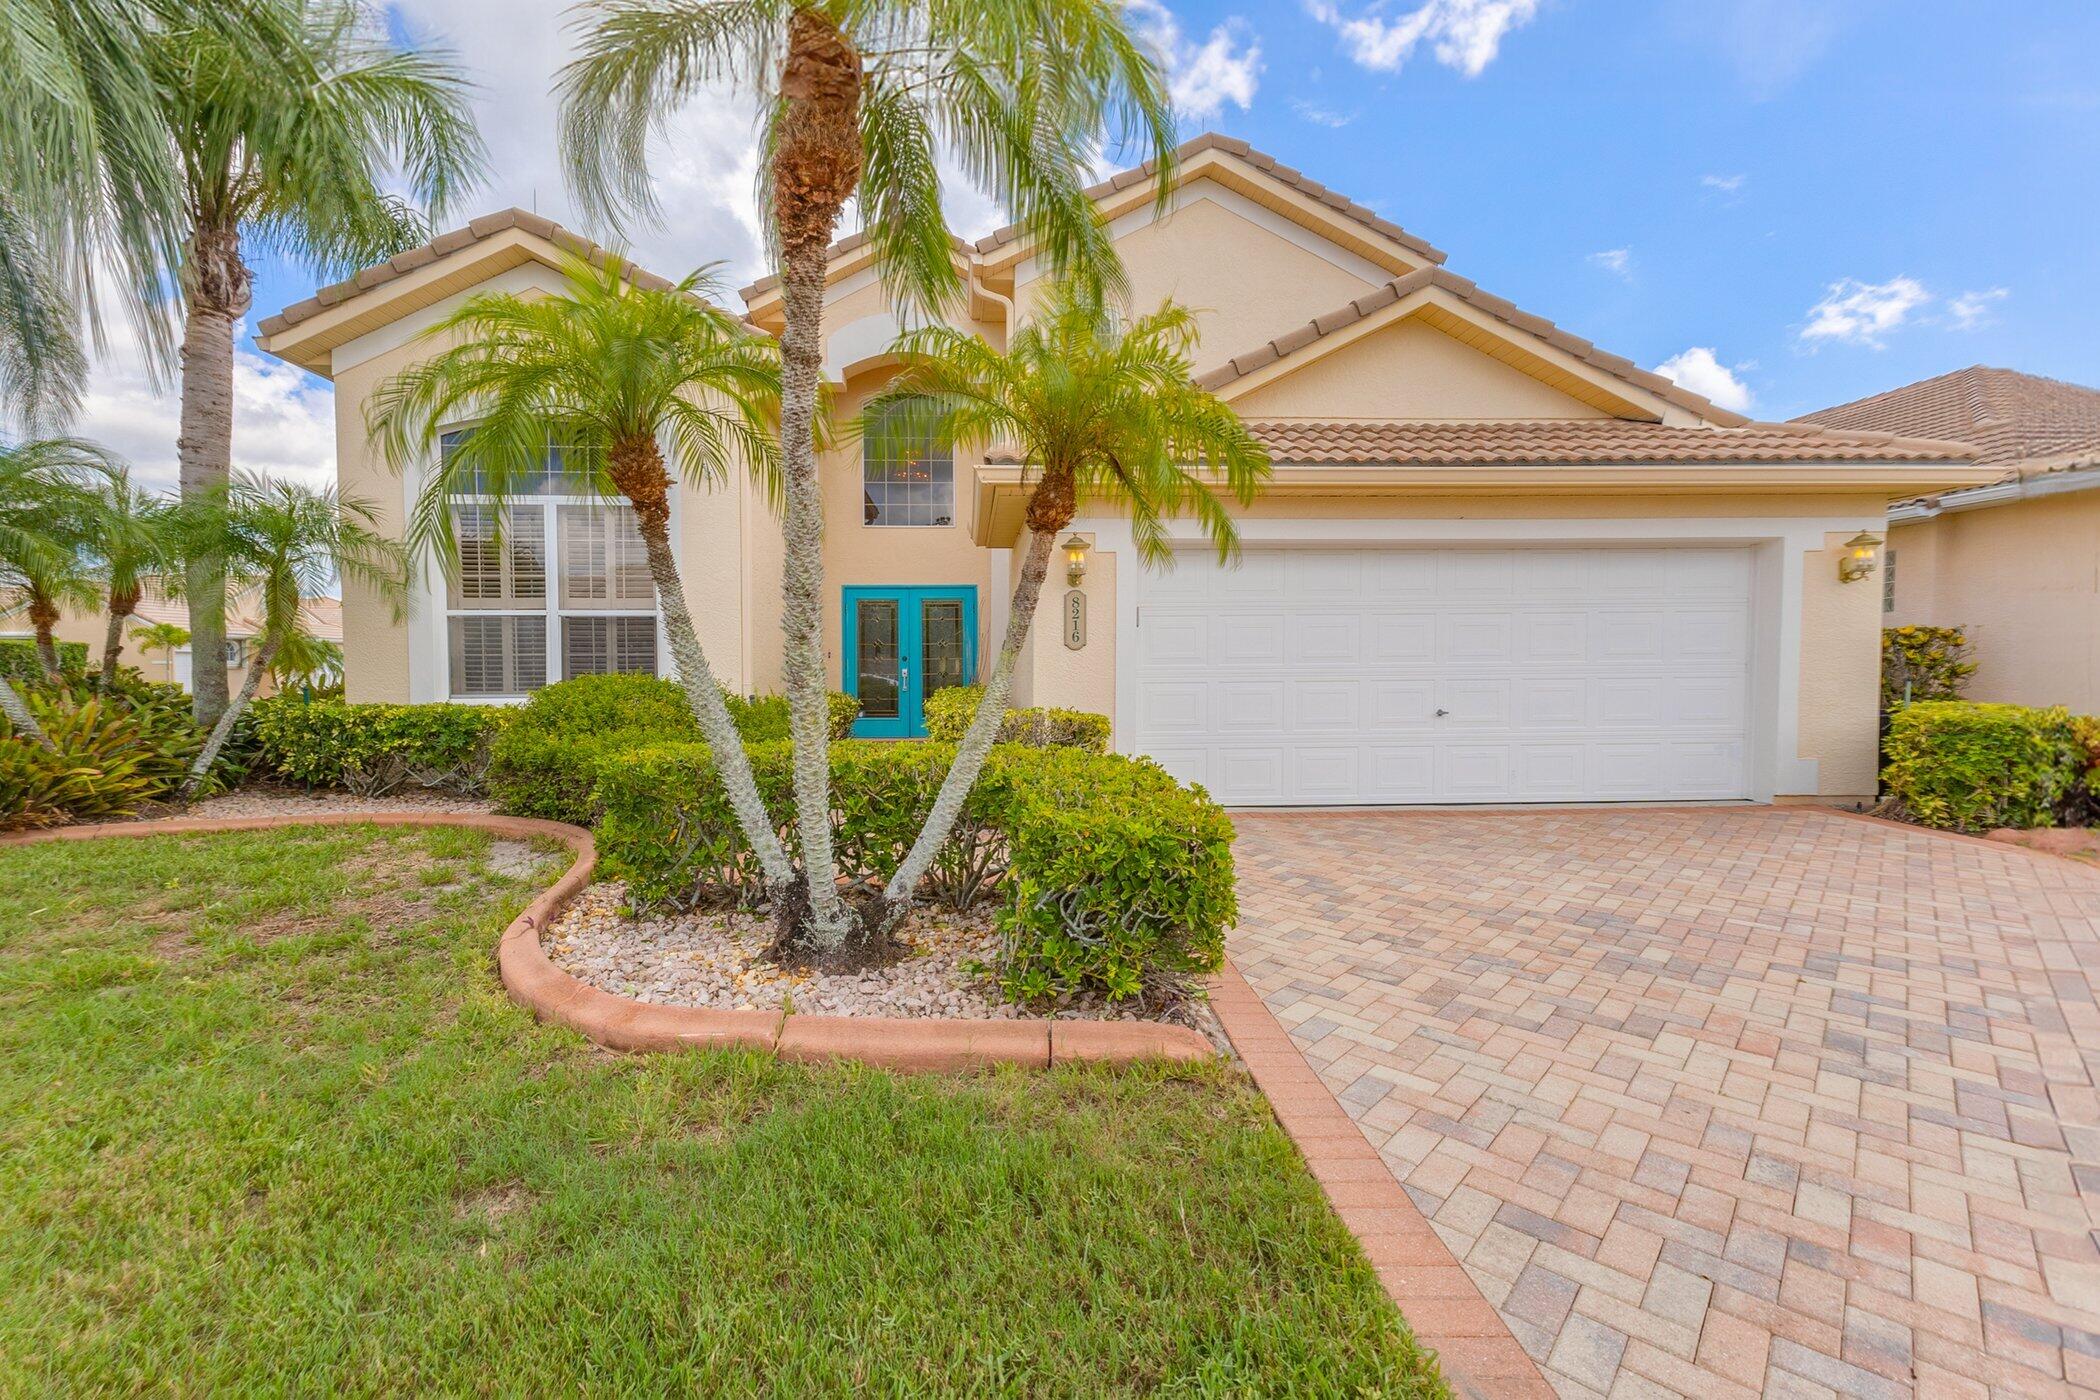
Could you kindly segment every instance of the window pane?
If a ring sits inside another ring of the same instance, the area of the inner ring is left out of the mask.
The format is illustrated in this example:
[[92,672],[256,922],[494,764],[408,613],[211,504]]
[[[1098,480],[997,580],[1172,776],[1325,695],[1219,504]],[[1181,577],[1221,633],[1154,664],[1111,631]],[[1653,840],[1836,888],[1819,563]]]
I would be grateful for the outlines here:
[[[562,493],[561,481],[549,458],[543,455],[537,460],[521,464],[508,475],[509,495],[524,496]],[[467,437],[469,430],[462,429],[442,433],[440,440],[441,455],[447,462]],[[470,495],[485,494],[488,489],[487,474],[478,470],[457,486],[459,494]]]
[[925,696],[929,698],[940,689],[967,683],[965,665],[964,608],[958,600],[927,600],[922,603],[922,685]]
[[657,674],[656,618],[621,616],[617,617],[569,617],[562,620],[564,679],[585,675],[617,672]]
[[539,602],[546,594],[543,506],[512,506],[500,530],[498,513],[486,504],[463,503],[452,507],[459,558],[458,574],[450,581],[451,606],[458,608],[501,608],[523,602]]
[[546,626],[544,616],[490,616],[454,617],[450,622],[452,694],[467,696],[501,696],[522,694],[544,685],[546,677]]
[[864,510],[866,524],[884,526],[924,526],[953,523],[953,455],[927,437],[915,441],[902,431],[884,431],[879,424],[871,428],[863,444]]
[[561,600],[564,607],[627,607],[654,604],[654,591],[643,545],[632,510],[626,507],[564,506],[559,513],[560,553],[562,564]]
[[864,715],[876,718],[895,718],[899,711],[898,603],[893,599],[861,599],[857,604],[858,695]]

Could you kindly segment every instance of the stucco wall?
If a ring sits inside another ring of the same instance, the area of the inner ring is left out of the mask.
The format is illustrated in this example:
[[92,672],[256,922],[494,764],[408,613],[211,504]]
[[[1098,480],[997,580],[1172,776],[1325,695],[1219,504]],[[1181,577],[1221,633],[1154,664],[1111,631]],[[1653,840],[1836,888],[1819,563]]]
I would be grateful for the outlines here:
[[1234,405],[1247,418],[1348,418],[1467,421],[1503,419],[1564,419],[1604,417],[1603,411],[1568,396],[1418,320],[1407,319],[1369,335],[1249,393]]
[[1968,690],[1972,698],[2032,705],[2065,705],[2080,713],[2100,713],[2100,491],[2078,491],[1943,514],[1934,520],[1898,527],[1889,538],[1898,555],[1896,610],[1887,616],[1891,626],[1908,623],[1965,627],[1978,668]]
[[1878,581],[1841,582],[1837,572],[1850,532],[1826,535],[1824,548],[1803,557],[1798,753],[1818,762],[1818,794],[1778,794],[1871,800],[1878,788],[1879,744],[1879,634],[1881,623],[1881,595]]
[[[364,416],[367,400],[386,379],[408,368],[434,350],[434,346],[400,345],[338,372],[335,378],[337,484],[343,499],[360,499],[372,508],[377,530],[397,539],[405,532],[407,503],[403,479],[386,465],[369,445]],[[351,702],[408,702],[411,698],[409,629],[396,619],[374,589],[353,578],[343,579],[345,695]]]

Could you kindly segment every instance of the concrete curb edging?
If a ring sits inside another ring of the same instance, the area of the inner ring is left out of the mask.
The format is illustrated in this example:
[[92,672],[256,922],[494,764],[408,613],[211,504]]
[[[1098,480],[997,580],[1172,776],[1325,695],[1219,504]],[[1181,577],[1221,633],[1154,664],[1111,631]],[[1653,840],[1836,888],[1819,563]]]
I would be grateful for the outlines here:
[[792,1061],[850,1060],[901,1071],[947,1071],[997,1064],[1042,1068],[1065,1062],[1197,1061],[1217,1055],[1209,1041],[1193,1029],[1150,1022],[1059,1021],[825,1016],[648,1005],[594,988],[556,967],[541,948],[541,932],[590,881],[595,865],[595,841],[586,829],[546,820],[480,814],[374,812],[238,818],[184,818],[93,824],[0,834],[0,846],[131,836],[192,835],[312,826],[468,827],[507,837],[552,839],[572,849],[576,858],[554,884],[535,897],[501,935],[497,951],[498,971],[511,998],[541,1019],[568,1027],[610,1050],[638,1052],[732,1045],[750,1046]]
[[1423,1347],[1434,1350],[1447,1381],[1461,1396],[1553,1400],[1555,1392],[1506,1324],[1408,1196],[1377,1151],[1313,1070],[1258,994],[1230,963],[1210,981],[1212,1006],[1234,1046],[1339,1217],[1353,1234]]

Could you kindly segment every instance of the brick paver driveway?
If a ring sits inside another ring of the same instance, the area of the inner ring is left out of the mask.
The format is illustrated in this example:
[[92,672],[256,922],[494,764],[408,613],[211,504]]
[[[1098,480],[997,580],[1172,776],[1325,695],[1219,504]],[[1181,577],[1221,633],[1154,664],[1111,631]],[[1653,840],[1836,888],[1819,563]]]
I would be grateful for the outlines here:
[[1238,815],[1243,923],[1231,942],[1235,960],[1562,1394],[2015,1395],[2100,1392],[2100,1150],[2099,873],[2063,860],[1811,810],[1608,811]]

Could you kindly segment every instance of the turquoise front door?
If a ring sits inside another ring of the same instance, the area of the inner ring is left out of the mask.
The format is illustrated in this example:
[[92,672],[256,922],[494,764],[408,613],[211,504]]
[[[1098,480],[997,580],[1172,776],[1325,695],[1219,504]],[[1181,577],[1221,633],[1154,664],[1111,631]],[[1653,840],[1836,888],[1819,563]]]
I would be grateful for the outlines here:
[[924,737],[924,701],[942,688],[974,682],[976,662],[976,587],[902,587],[856,586],[844,588],[842,670],[846,689],[861,701],[861,715],[852,732],[858,738]]

